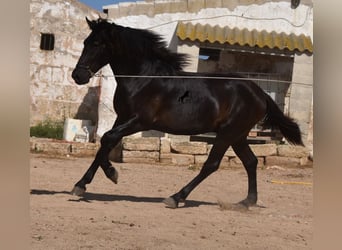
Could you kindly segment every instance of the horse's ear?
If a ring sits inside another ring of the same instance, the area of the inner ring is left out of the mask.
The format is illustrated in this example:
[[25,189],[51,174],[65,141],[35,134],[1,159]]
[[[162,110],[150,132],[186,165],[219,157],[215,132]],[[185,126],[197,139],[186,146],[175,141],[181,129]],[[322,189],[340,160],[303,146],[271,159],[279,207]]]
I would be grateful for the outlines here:
[[94,23],[95,25],[94,21],[90,21],[86,16],[86,20],[90,29],[92,30],[94,27]]

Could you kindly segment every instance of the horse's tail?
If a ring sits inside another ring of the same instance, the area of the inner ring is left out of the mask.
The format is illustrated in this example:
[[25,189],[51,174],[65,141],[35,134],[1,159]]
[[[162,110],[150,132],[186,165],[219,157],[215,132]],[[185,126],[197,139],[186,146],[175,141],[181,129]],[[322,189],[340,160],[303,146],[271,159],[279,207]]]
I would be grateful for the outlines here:
[[267,108],[266,114],[262,125],[264,129],[265,128],[279,128],[280,131],[290,144],[299,145],[305,146],[304,145],[302,141],[301,132],[299,127],[297,123],[293,121],[293,119],[287,116],[281,111],[277,105],[273,100],[268,94],[265,94],[266,98]]

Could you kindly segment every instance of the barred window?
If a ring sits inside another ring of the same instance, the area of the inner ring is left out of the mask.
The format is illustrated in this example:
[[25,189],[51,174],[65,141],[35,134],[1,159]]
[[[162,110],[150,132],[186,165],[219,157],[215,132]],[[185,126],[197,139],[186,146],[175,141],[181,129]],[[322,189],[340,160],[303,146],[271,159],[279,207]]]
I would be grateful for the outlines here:
[[41,33],[41,37],[40,48],[42,50],[48,50],[50,51],[54,49],[54,47],[55,39],[54,34],[50,33]]

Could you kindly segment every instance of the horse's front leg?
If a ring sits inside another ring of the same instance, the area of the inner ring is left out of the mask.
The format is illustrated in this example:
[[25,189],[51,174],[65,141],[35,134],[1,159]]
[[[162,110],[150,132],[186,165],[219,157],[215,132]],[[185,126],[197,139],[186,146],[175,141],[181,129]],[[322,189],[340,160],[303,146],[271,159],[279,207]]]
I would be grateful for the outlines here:
[[83,176],[75,185],[71,193],[79,196],[83,195],[86,190],[86,185],[91,182],[99,166],[102,168],[108,178],[116,184],[118,179],[118,174],[117,170],[113,167],[108,159],[108,156],[110,152],[118,143],[123,137],[140,131],[142,127],[139,122],[138,116],[136,116],[124,123],[114,127],[103,135],[101,139],[101,146],[97,153],[93,162],[89,168]]
[[[101,146],[96,155],[94,160],[91,165],[83,176],[75,185],[71,192],[71,194],[79,196],[83,195],[86,190],[86,184],[90,184],[93,179],[97,170],[100,165],[102,161],[102,159],[105,159],[108,154],[105,150],[105,149],[106,148]],[[106,164],[107,168],[109,168],[108,164]],[[117,172],[115,169],[113,171]],[[116,183],[117,181],[117,176],[116,178]],[[109,166],[110,164],[108,160]]]

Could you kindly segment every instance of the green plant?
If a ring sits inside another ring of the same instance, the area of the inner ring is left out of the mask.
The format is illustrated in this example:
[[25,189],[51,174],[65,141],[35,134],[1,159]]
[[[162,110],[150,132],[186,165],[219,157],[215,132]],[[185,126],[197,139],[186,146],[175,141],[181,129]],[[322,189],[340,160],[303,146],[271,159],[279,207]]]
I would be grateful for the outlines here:
[[32,136],[42,138],[47,138],[62,139],[63,137],[64,123],[60,121],[54,121],[48,120],[38,123],[37,125],[33,126],[30,127],[30,136]]

